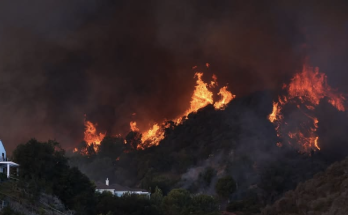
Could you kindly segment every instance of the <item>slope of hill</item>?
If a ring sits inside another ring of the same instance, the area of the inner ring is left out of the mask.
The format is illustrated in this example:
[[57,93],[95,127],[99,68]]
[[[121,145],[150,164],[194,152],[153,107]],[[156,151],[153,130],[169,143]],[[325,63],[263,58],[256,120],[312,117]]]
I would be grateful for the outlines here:
[[30,194],[27,193],[19,188],[17,182],[8,180],[0,183],[0,200],[4,200],[9,207],[1,211],[1,214],[7,211],[7,214],[30,214],[34,215],[38,214],[57,215],[69,215],[74,214],[74,212],[65,210],[64,204],[56,197],[49,195],[41,193],[38,199],[34,201]]
[[276,146],[277,136],[273,124],[268,121],[267,116],[272,110],[272,101],[271,94],[267,92],[259,92],[247,97],[237,98],[231,102],[225,110],[217,111],[211,106],[207,106],[194,114],[190,114],[188,119],[180,125],[166,131],[166,136],[157,147],[151,147],[144,150],[135,150],[124,144],[123,137],[108,137],[103,140],[97,153],[90,147],[86,155],[75,153],[70,160],[70,164],[77,167],[91,179],[95,181],[103,181],[108,177],[110,181],[131,187],[140,187],[153,190],[157,185],[165,194],[174,188],[185,188],[194,193],[204,193],[215,196],[215,184],[217,180],[225,175],[231,175],[237,183],[237,191],[229,197],[231,201],[240,201],[251,195],[258,194],[257,205],[270,204],[282,196],[284,192],[295,188],[298,183],[311,178],[316,173],[325,169],[329,164],[320,152],[313,153],[311,157],[306,154],[299,154],[296,149],[285,145],[281,147]]
[[299,214],[318,215],[346,215],[348,210],[348,157],[344,160],[333,164],[324,172],[319,173],[314,176],[314,178],[299,184],[295,190],[287,192],[283,197],[275,202],[273,206],[266,207],[262,213],[262,215],[295,215]]

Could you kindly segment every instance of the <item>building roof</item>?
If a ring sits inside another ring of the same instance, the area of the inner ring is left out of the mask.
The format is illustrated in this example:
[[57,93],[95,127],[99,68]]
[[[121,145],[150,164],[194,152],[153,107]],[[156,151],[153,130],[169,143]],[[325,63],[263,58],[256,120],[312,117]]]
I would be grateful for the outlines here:
[[137,188],[131,188],[122,186],[118,184],[110,184],[109,186],[104,183],[102,183],[98,182],[97,184],[96,182],[96,189],[114,189],[116,191],[135,191],[148,192],[148,191],[143,189]]
[[118,184],[110,184],[109,186],[104,183],[96,183],[96,189],[114,189],[118,191],[125,191],[129,190],[129,189],[122,186]]
[[14,166],[16,167],[20,165],[11,161],[0,161],[0,165],[3,164],[9,164],[11,167]]

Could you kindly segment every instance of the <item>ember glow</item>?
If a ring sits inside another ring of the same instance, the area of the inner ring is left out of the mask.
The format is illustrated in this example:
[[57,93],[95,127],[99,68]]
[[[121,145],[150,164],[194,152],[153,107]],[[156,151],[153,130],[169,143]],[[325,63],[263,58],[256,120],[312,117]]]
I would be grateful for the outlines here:
[[[287,96],[279,97],[277,102],[273,102],[273,111],[269,116],[269,120],[276,125],[277,136],[289,144],[299,146],[301,152],[309,153],[312,150],[321,150],[318,144],[319,138],[316,133],[319,121],[317,117],[315,117],[313,112],[322,99],[327,98],[328,102],[340,111],[345,111],[344,103],[345,101],[345,97],[331,88],[328,84],[326,75],[324,73],[320,73],[318,68],[314,69],[310,67],[304,66],[302,72],[295,75],[291,80],[290,84],[282,86],[287,92]],[[289,104],[294,104],[302,116],[300,122],[297,123],[295,127],[290,127],[288,123],[285,120],[282,111],[284,107]],[[284,145],[279,143],[276,145]]]
[[[98,135],[96,127],[98,125],[94,125],[92,122],[85,120],[85,125],[84,140],[88,145],[92,145],[90,144],[95,143],[96,145],[100,145],[101,140],[102,141],[106,134],[100,133]],[[94,149],[97,151],[97,148]]]
[[131,120],[130,125],[131,131],[136,132],[140,131],[139,130],[137,127],[137,123],[132,121]]

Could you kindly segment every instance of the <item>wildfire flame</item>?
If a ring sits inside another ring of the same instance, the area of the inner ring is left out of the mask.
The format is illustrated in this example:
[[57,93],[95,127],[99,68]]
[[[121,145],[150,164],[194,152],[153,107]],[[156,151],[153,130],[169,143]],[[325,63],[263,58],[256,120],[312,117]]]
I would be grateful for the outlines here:
[[213,74],[212,79],[214,79],[210,82],[209,87],[212,88],[216,88],[214,87],[218,86],[217,78],[215,74]]
[[203,81],[202,79],[203,73],[195,73],[194,77],[198,77],[197,78],[195,89],[191,99],[190,106],[190,108],[185,112],[184,116],[188,116],[191,113],[196,112],[200,109],[208,105],[209,104],[213,104],[213,94],[208,88],[208,84]]
[[[219,91],[218,94],[221,98],[220,100],[214,103],[213,97],[213,93],[209,88],[215,88],[218,84],[216,75],[213,75],[210,84],[205,83],[202,79],[203,73],[199,72],[195,73],[194,78],[197,78],[195,88],[190,101],[190,107],[182,114],[176,118],[171,120],[177,125],[180,124],[183,120],[187,119],[189,114],[194,113],[210,104],[214,105],[215,109],[224,109],[230,101],[237,97],[227,90],[227,86],[223,86]],[[169,128],[170,124],[164,122],[162,123],[156,123],[151,126],[152,127],[143,133],[142,131],[141,144],[136,147],[139,149],[143,149],[147,147],[154,146],[158,145],[165,136],[165,129]],[[90,146],[93,142],[96,146],[95,150],[97,151],[98,146],[105,136],[105,134],[101,133],[97,133],[96,125],[89,121],[85,120],[85,124],[84,141]],[[137,125],[136,121],[130,121],[130,127],[131,131],[136,132],[141,132]],[[205,67],[209,68],[211,64],[206,63]],[[191,68],[196,69],[197,65]],[[136,116],[136,113],[133,113],[132,116]],[[125,145],[127,142],[125,139]]]
[[[171,120],[177,125],[181,123],[183,119],[187,119],[189,114],[194,113],[210,104],[214,104],[215,109],[224,109],[230,101],[237,97],[227,90],[227,85],[221,88],[218,94],[221,98],[220,100],[214,103],[213,96],[213,92],[208,89],[218,86],[216,74],[212,76],[212,80],[209,85],[202,80],[203,73],[198,72],[194,74],[194,78],[197,78],[195,88],[190,101],[190,106],[185,112],[175,119]],[[142,144],[138,145],[138,149],[143,149],[150,146],[157,146],[160,142],[165,137],[165,133],[164,129],[168,127],[165,123],[159,124],[155,123],[150,129],[142,133],[142,137],[141,140]],[[139,131],[136,125],[136,122],[130,122],[130,127],[132,131]],[[208,62],[205,67],[209,67]],[[196,65],[193,69],[197,69]]]
[[[274,102],[272,112],[268,118],[270,121],[276,125],[277,136],[283,139],[289,139],[288,143],[290,144],[297,143],[300,147],[300,152],[309,152],[312,150],[320,150],[318,143],[319,138],[316,133],[319,121],[313,114],[313,111],[323,98],[327,98],[329,103],[335,107],[338,111],[345,111],[344,103],[345,99],[343,95],[336,92],[327,84],[327,77],[324,73],[320,73],[318,68],[314,69],[310,67],[304,66],[302,72],[295,75],[291,80],[290,85],[283,85],[283,89],[286,89],[288,96],[278,97],[278,102]],[[295,104],[304,116],[301,122],[297,127],[295,131],[291,131],[284,135],[283,136],[284,131],[288,129],[288,123],[284,122],[284,117],[282,114],[283,107],[290,103]],[[278,147],[282,145],[281,143],[277,143]]]
[[101,144],[99,143],[102,141],[106,134],[100,133],[98,135],[96,128],[97,124],[94,125],[92,122],[85,120],[85,125],[84,140],[88,145],[92,145],[90,144],[95,143],[96,147],[95,148],[96,152],[98,150],[97,146]]
[[218,94],[219,96],[220,94],[221,98],[217,103],[216,101],[214,105],[215,109],[224,109],[230,101],[236,97],[236,95],[234,95],[230,92],[227,90],[227,86],[225,86],[221,88]]
[[132,121],[131,120],[130,125],[131,131],[136,132],[140,131],[139,130],[137,127],[137,123]]

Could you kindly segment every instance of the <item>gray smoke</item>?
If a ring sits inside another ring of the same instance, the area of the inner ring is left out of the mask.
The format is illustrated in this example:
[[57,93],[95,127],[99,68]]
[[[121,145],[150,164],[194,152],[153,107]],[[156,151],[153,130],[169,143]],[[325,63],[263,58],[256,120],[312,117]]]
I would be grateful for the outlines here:
[[136,120],[141,128],[146,128],[150,122],[174,118],[188,108],[190,98],[194,85],[192,66],[198,65],[201,70],[207,61],[212,67],[205,72],[205,78],[210,77],[212,73],[216,73],[220,83],[229,83],[230,90],[239,96],[266,89],[277,90],[301,67],[305,56],[309,56],[312,64],[328,74],[331,85],[346,92],[347,44],[348,19],[346,1],[338,1],[334,3],[330,1],[271,1],[263,2],[251,0],[245,1],[162,1],[97,1],[93,0],[68,2],[45,0],[35,0],[28,2],[1,1],[0,9],[0,136],[9,151],[13,150],[17,144],[26,141],[32,137],[44,140],[54,138],[63,144],[64,148],[71,149],[83,138],[83,127],[84,113],[91,122],[97,122],[99,130],[111,134],[126,133],[129,129],[129,121]]

